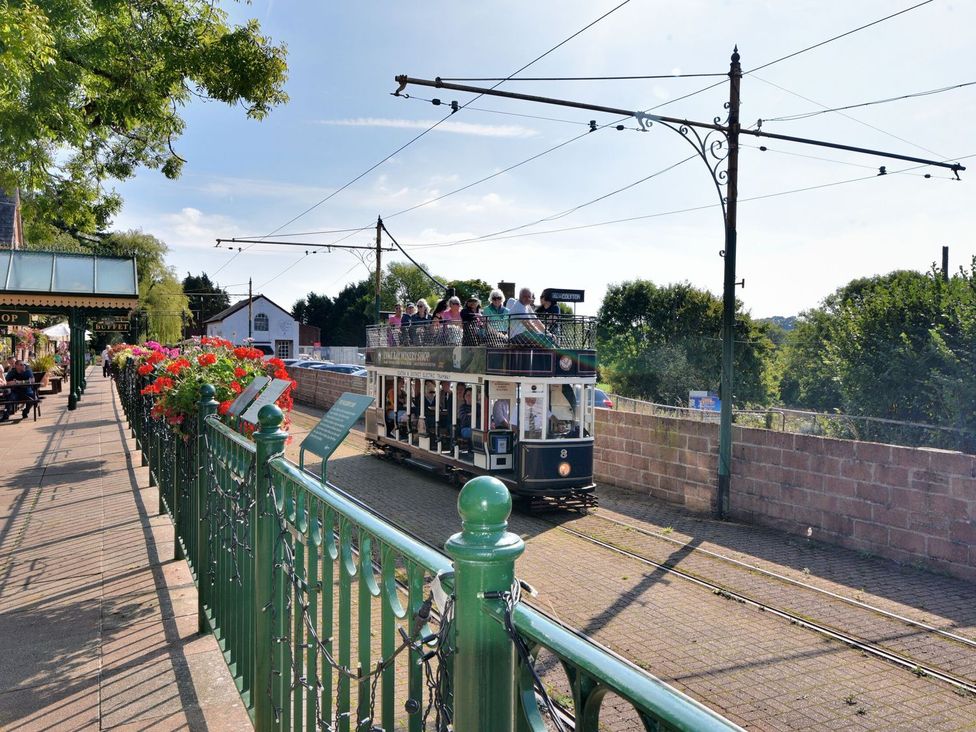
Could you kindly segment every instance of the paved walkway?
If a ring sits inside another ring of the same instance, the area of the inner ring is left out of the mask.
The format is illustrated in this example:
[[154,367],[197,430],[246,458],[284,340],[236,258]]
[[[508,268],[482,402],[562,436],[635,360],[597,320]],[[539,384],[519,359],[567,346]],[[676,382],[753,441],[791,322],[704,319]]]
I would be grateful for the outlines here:
[[66,394],[46,397],[38,422],[17,416],[0,427],[0,730],[249,730],[250,723],[213,636],[196,634],[196,592],[185,561],[173,561],[173,531],[167,517],[157,515],[158,498],[131,440],[111,383],[92,368],[88,388],[76,411],[68,412]]

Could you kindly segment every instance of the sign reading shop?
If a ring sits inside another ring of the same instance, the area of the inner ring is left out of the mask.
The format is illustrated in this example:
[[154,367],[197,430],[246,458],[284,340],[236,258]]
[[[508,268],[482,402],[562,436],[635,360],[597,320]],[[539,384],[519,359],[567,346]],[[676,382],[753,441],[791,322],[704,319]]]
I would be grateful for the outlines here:
[[22,311],[0,310],[0,325],[7,325],[30,326],[30,314],[26,311]]
[[485,348],[456,346],[452,347],[406,348],[391,348],[369,349],[367,359],[371,364],[379,367],[406,368],[417,370],[469,373],[483,373],[485,368]]

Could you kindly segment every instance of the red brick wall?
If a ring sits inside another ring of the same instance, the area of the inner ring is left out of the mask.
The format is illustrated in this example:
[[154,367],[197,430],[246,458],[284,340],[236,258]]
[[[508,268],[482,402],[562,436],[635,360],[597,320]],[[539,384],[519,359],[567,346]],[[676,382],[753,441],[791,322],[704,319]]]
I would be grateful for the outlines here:
[[[976,582],[976,456],[947,451],[902,447],[736,427],[733,434],[732,517],[806,536],[809,530],[815,539],[946,572]],[[712,511],[715,502],[719,425],[598,409],[595,472],[598,481],[635,490],[696,511]]]
[[293,368],[288,368],[289,374],[297,383],[294,399],[298,402],[319,408],[326,409],[330,408],[342,393],[349,392],[360,394],[366,394],[366,379],[361,377],[338,373],[305,368]]

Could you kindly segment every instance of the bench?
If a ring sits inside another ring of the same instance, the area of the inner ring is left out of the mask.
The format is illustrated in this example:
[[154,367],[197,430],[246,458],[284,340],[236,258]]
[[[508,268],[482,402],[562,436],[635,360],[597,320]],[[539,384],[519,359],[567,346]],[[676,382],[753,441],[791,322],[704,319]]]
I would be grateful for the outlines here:
[[15,409],[10,413],[12,414],[18,411],[22,411],[22,405],[29,405],[33,413],[33,420],[36,422],[40,412],[40,403],[44,396],[36,396],[33,400],[21,398],[0,398],[0,415],[6,412],[6,408],[10,405],[14,405]]

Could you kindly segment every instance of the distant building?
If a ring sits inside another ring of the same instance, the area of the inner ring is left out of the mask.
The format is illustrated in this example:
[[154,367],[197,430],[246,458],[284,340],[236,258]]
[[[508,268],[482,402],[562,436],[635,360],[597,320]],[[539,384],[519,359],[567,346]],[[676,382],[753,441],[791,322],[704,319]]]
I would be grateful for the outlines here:
[[20,249],[23,245],[23,225],[20,207],[19,190],[15,190],[12,196],[0,190],[0,248],[11,249]]
[[263,295],[257,295],[249,300],[244,299],[210,318],[205,322],[207,336],[214,336],[226,339],[237,345],[242,345],[249,336],[248,305],[250,301],[253,320],[250,331],[254,346],[280,358],[295,358],[299,352],[299,324],[290,313]]

